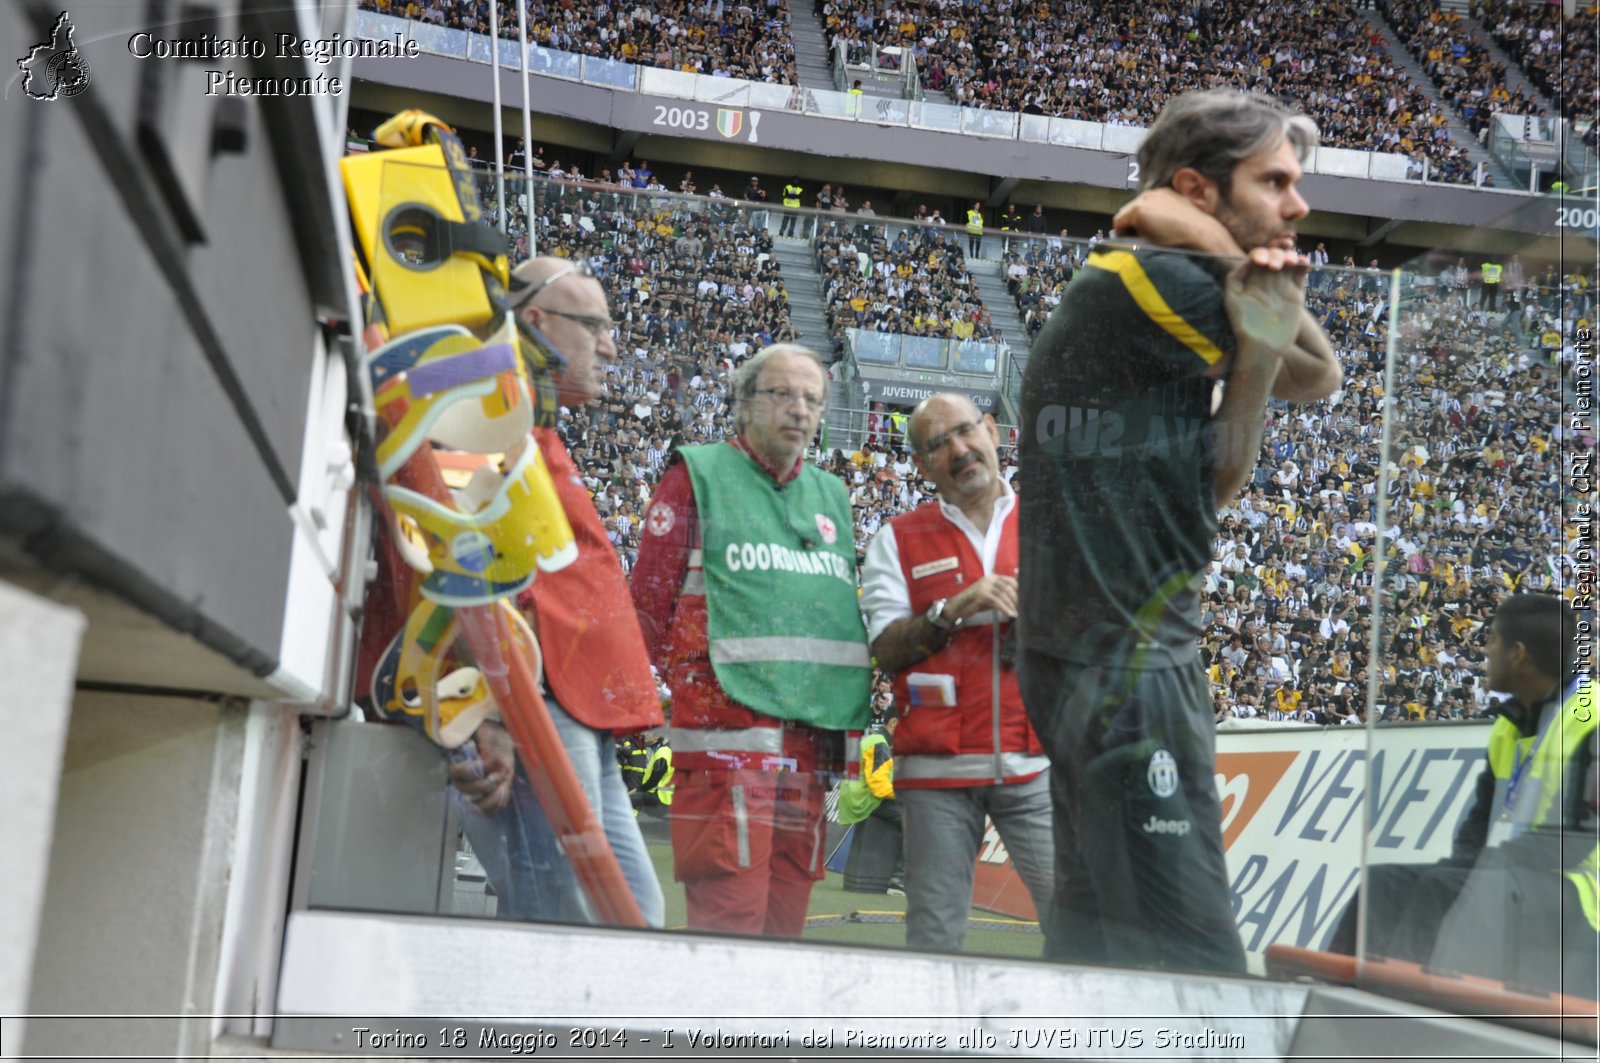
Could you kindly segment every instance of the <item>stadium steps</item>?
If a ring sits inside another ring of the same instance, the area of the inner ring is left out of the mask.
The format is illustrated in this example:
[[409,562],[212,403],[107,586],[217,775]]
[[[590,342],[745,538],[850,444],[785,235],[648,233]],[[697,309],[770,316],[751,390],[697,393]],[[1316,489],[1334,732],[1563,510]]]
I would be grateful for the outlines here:
[[1392,61],[1408,75],[1415,84],[1419,86],[1446,117],[1453,144],[1466,148],[1466,155],[1472,164],[1486,163],[1488,172],[1493,175],[1495,186],[1501,188],[1515,188],[1519,185],[1512,174],[1482,146],[1452,106],[1440,99],[1435,85],[1422,66],[1415,61],[1386,20],[1379,14],[1367,19],[1368,24],[1381,36]]
[[1506,67],[1506,89],[1514,94],[1519,90],[1550,115],[1557,115],[1557,109],[1549,98],[1530,81],[1522,68],[1498,43],[1491,34],[1487,25],[1463,12],[1458,26],[1463,33],[1469,34],[1476,33],[1494,61],[1504,63]]
[[[814,261],[814,253],[810,240],[773,237],[773,251],[789,295],[790,321],[800,334],[800,341],[832,362],[834,356],[833,342],[824,311],[824,295]],[[835,379],[830,382],[826,436],[828,449],[841,448],[848,454],[858,448],[865,436],[865,406],[858,383]]]
[[[835,86],[826,39],[820,17],[805,9],[805,5],[794,5],[791,9],[791,33],[795,54],[797,74],[801,85],[807,88],[834,91]],[[795,6],[802,8],[796,11]]]
[[801,342],[831,359],[832,355],[832,341],[823,309],[824,299],[810,241],[773,236],[773,249],[789,298],[790,321],[800,334]]
[[[976,284],[980,296],[994,326],[1002,331],[1005,342],[1010,345],[1014,359],[1019,368],[1026,364],[1029,341],[1015,301],[1006,287],[1002,262],[993,260],[977,260],[967,259],[967,267]],[[995,241],[997,250],[1000,238],[992,234],[985,237],[986,241]]]
[[[1027,362],[1030,342],[1015,301],[1005,286],[1004,262],[968,259],[967,264],[993,325],[1001,331],[1002,337],[1011,348],[1011,363],[1015,368],[1015,373],[1008,371],[1001,381],[1002,408],[996,417],[1006,424],[1017,424],[1020,407],[1020,396],[1013,381],[1020,381],[1021,373]],[[991,236],[987,240],[1000,238]]]
[[[1489,27],[1480,20],[1472,18],[1463,12],[1460,25],[1468,32],[1476,32],[1494,61],[1506,63],[1506,89],[1513,94],[1519,89],[1549,116],[1559,117],[1560,113],[1554,103],[1529,80],[1524,70],[1499,44],[1489,32]],[[1586,150],[1593,170],[1597,152],[1579,147],[1569,148],[1569,158],[1580,150]]]

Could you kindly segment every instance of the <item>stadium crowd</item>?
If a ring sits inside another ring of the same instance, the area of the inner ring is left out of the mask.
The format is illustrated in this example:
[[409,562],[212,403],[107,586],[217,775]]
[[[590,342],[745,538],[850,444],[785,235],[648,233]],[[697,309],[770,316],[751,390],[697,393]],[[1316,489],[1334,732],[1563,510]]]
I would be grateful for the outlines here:
[[1406,154],[1419,166],[1425,157],[1433,180],[1470,184],[1474,170],[1461,146],[1454,143],[1440,107],[1388,55],[1384,41],[1349,0],[1302,0],[1287,4],[1242,0],[1196,6],[1174,0],[1101,3],[1081,0],[1049,5],[1019,0],[995,0],[979,11],[955,0],[877,5],[855,0],[827,0],[822,13],[832,38],[911,48],[928,84],[961,105],[1125,125],[1147,126],[1168,100],[1190,90],[1227,85],[1270,93],[1298,104],[1316,120],[1326,146]]
[[[529,1],[527,8],[527,42],[567,52],[680,71],[784,84],[798,83],[787,0],[654,0],[646,5]],[[485,35],[492,33],[489,0],[361,0],[361,8]],[[518,31],[515,6],[507,3],[500,6],[500,36],[514,40]]]
[[[1390,585],[1379,638],[1379,722],[1483,717],[1493,709],[1482,676],[1481,626],[1506,592],[1562,587],[1582,541],[1561,487],[1563,367],[1574,358],[1570,338],[1590,308],[1586,278],[1507,264],[1504,299],[1490,306],[1482,276],[1458,259],[1405,274],[1387,526],[1379,529],[1384,357],[1389,318],[1388,275],[1326,268],[1313,272],[1307,301],[1341,357],[1346,386],[1326,403],[1295,409],[1274,404],[1253,483],[1221,517],[1216,559],[1205,579],[1204,644],[1219,722],[1240,718],[1328,725],[1364,721],[1376,557],[1384,551]],[[796,338],[764,213],[700,198],[564,179],[536,181],[540,252],[584,258],[608,288],[617,323],[618,362],[609,369],[608,395],[596,408],[568,413],[562,429],[627,568],[637,555],[641,516],[675,445],[726,437],[728,387],[732,369],[767,342]],[[825,221],[814,241],[819,275],[835,291],[831,317],[834,327],[875,327],[875,301],[916,317],[913,308],[886,285],[916,275],[963,274],[959,234],[930,228],[887,237],[880,222]],[[929,498],[906,447],[903,413],[879,408],[870,414],[854,451],[818,440],[816,462],[843,479],[850,492],[859,554],[884,522]],[[1026,265],[1013,290],[1040,321],[1090,246],[1070,239],[1015,237],[1006,262]],[[1015,430],[1002,428],[1001,466],[1008,480],[1015,473]],[[854,285],[871,279],[885,284],[858,310]],[[945,294],[982,310],[977,293],[956,285]],[[511,195],[512,225],[525,233],[519,196]]]
[[[857,57],[875,45],[910,52],[927,88],[965,106],[1137,126],[1147,125],[1168,99],[1193,89],[1229,85],[1271,93],[1300,106],[1315,118],[1327,146],[1407,155],[1413,174],[1449,183],[1472,183],[1476,174],[1465,147],[1454,141],[1439,101],[1398,66],[1357,0],[1296,0],[1288,5],[1249,0],[1195,6],[1180,0],[1042,3],[1025,0],[996,0],[979,7],[956,0],[904,0],[883,4],[851,0],[826,0],[817,7],[830,43]],[[674,0],[642,6],[536,0],[529,5],[528,40],[540,46],[673,70],[798,86],[789,0]],[[1536,104],[1508,91],[1478,42],[1430,0],[1394,0],[1386,9],[1399,37],[1436,79],[1439,97],[1454,106],[1477,134],[1493,110],[1533,110]],[[1568,117],[1593,115],[1597,92],[1592,5],[1565,27],[1558,8],[1508,5],[1487,15],[1494,37]],[[360,0],[363,8],[488,35],[488,0]],[[500,34],[513,39],[517,29],[508,4]]]
[[1561,440],[1559,368],[1540,343],[1545,319],[1526,329],[1520,308],[1491,313],[1463,303],[1453,285],[1409,281],[1401,306],[1398,386],[1387,519],[1380,529],[1377,489],[1383,456],[1382,401],[1387,279],[1339,273],[1318,276],[1307,299],[1342,358],[1347,384],[1331,403],[1272,418],[1252,488],[1223,517],[1216,562],[1208,582],[1208,653],[1219,720],[1231,716],[1330,724],[1363,720],[1377,551],[1385,553],[1391,594],[1380,633],[1379,721],[1481,718],[1492,708],[1489,693],[1478,682],[1483,662],[1479,633],[1499,597],[1516,590],[1551,590],[1570,555],[1532,545],[1563,542]]
[[1086,246],[1057,238],[1046,241],[1033,240],[1013,241],[1003,257],[1002,264],[1008,290],[1014,299],[1031,343],[1060,300],[1062,292],[1077,268],[1081,266]]
[[1482,140],[1492,115],[1497,112],[1520,116],[1538,114],[1543,105],[1525,95],[1520,87],[1514,93],[1507,88],[1506,63],[1496,60],[1476,31],[1466,32],[1459,12],[1442,9],[1436,0],[1390,0],[1379,7],[1400,40],[1437,86],[1439,98],[1455,107],[1476,137]]
[[[1597,35],[1600,31],[1600,6],[1585,3],[1571,19],[1564,16],[1561,6],[1494,3],[1484,18],[1493,38],[1524,71],[1531,82],[1553,101],[1560,115],[1573,120],[1592,120],[1600,110],[1600,76],[1597,72]],[[1596,146],[1595,130],[1592,125],[1584,137],[1591,147]]]
[[885,225],[829,221],[822,224],[813,243],[834,349],[843,351],[844,329],[853,328],[911,336],[987,340],[995,333],[968,269],[957,234],[936,223],[918,226],[898,226],[892,241]]

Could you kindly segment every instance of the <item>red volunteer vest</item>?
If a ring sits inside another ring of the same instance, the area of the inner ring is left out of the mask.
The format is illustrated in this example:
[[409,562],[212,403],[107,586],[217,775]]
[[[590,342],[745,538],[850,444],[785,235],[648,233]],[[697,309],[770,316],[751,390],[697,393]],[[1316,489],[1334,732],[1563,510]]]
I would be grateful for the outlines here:
[[[896,788],[949,787],[993,784],[996,777],[993,624],[970,624],[957,630],[940,651],[894,675],[894,697],[902,718],[894,736]],[[938,599],[950,599],[985,576],[982,561],[966,534],[946,517],[935,501],[891,521],[914,616],[922,615]],[[1025,782],[1041,772],[1042,745],[1025,715],[1014,666],[1001,665],[998,705],[1001,782]],[[1005,518],[993,572],[1015,576],[1018,570],[1017,503]],[[925,677],[913,692],[910,676]],[[953,692],[954,706],[943,705]]]
[[518,598],[523,609],[531,605],[535,614],[546,683],[560,705],[577,720],[594,729],[623,734],[661,725],[664,719],[646,648],[623,572],[594,505],[556,431],[540,427],[534,433],[573,531],[578,549],[577,560],[558,572],[540,572],[531,587]]

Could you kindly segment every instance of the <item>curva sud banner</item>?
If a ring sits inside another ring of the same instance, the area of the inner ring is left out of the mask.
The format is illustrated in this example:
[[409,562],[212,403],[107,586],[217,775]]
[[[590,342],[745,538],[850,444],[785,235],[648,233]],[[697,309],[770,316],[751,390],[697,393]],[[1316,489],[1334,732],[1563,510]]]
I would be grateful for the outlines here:
[[[1375,797],[1369,859],[1375,863],[1427,863],[1445,857],[1482,767],[1489,728],[1486,724],[1423,724],[1380,728],[1369,757],[1367,729],[1354,727],[1222,732],[1218,734],[1217,776],[1234,910],[1253,971],[1262,971],[1262,952],[1273,943],[1320,949],[1358,886],[1365,810],[1363,794],[1370,778]],[[980,851],[974,905],[1021,919],[1037,918],[1030,899],[991,823]]]

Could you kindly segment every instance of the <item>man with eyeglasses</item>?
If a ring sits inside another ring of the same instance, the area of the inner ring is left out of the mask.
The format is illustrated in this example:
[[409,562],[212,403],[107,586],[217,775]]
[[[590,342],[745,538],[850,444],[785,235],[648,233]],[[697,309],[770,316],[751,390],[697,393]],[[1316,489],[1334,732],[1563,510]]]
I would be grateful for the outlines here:
[[986,818],[993,821],[1047,928],[1053,899],[1054,861],[1048,762],[1023,707],[1010,647],[1010,629],[1017,613],[1018,501],[999,470],[998,435],[993,419],[960,394],[935,394],[913,410],[907,430],[915,467],[936,488],[938,498],[894,519],[876,532],[863,565],[863,605],[877,667],[894,676],[893,703],[901,718],[895,741],[895,790],[904,822],[907,947],[956,953],[964,946],[978,854],[984,838]]
[[858,602],[852,514],[843,483],[803,460],[818,429],[826,395],[826,379],[818,356],[802,346],[783,344],[763,348],[737,369],[732,384],[734,434],[721,443],[680,447],[646,511],[632,586],[647,644],[672,693],[672,743],[676,776],[670,819],[676,878],[685,885],[689,928],[796,937],[803,931],[812,884],[824,875],[823,772],[840,765],[843,731],[864,729],[869,719],[869,658]]
[[[657,728],[664,722],[659,697],[617,552],[555,426],[537,426],[533,432],[575,535],[578,559],[559,572],[543,572],[517,600],[541,644],[546,704],[578,779],[648,925],[660,927],[664,919],[664,897],[641,835],[616,756],[613,735]],[[516,854],[549,854],[552,850],[549,824],[533,797],[511,740],[500,724],[486,721],[474,736],[482,763],[464,761],[452,767],[452,782],[487,816],[487,823],[468,818],[469,837],[487,869],[498,868],[511,879],[493,882],[501,898],[524,893],[544,896],[575,888],[569,869]],[[604,366],[616,359],[605,289],[582,263],[542,256],[521,264],[513,273],[508,298],[526,340],[538,343],[565,363],[553,376],[560,402],[571,409],[597,401],[604,391]],[[570,898],[559,912],[539,909],[531,917],[572,916]],[[542,875],[558,883],[518,881],[517,875]]]

